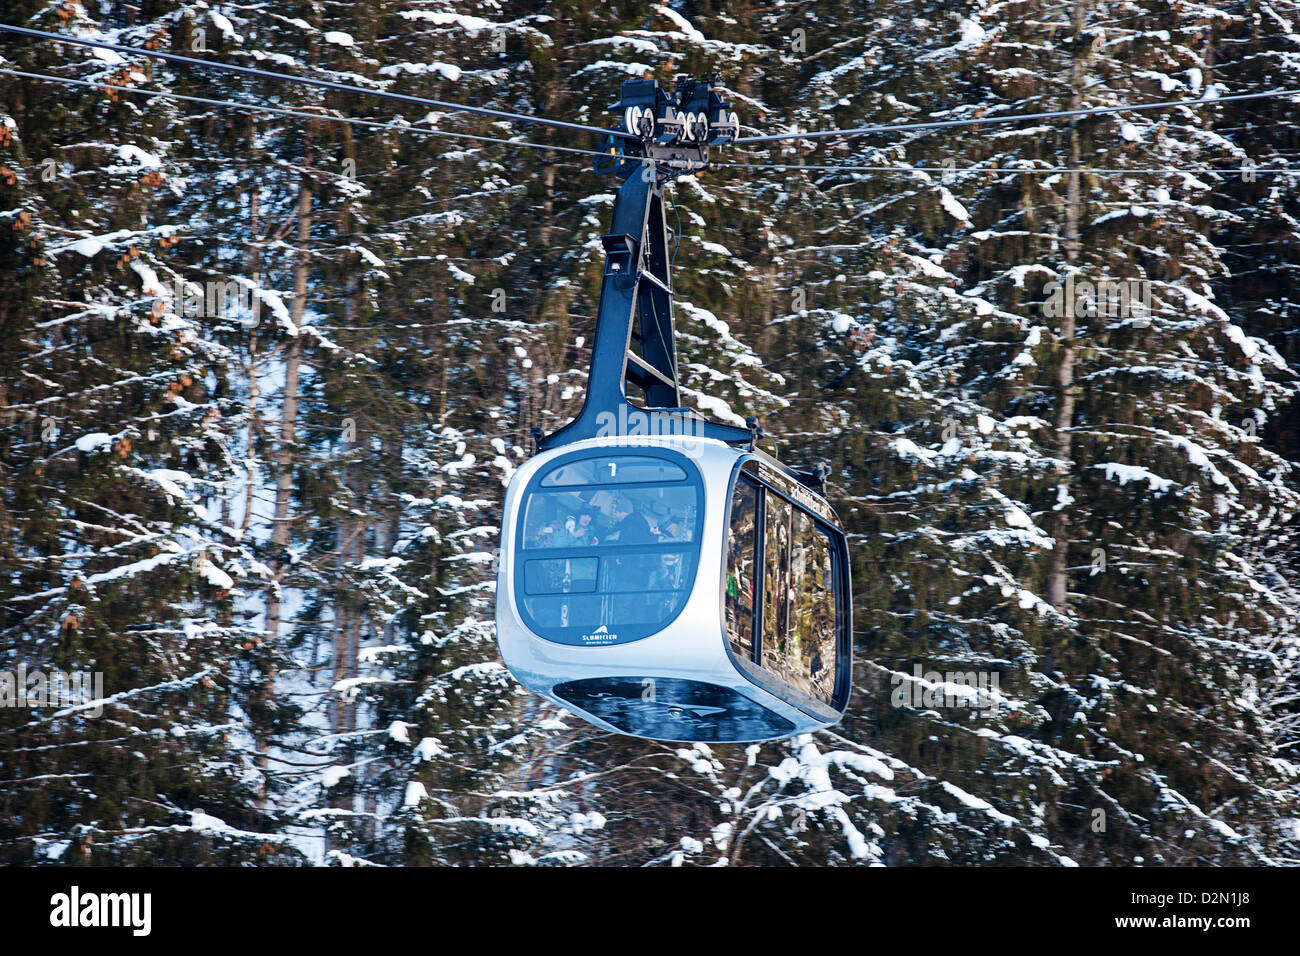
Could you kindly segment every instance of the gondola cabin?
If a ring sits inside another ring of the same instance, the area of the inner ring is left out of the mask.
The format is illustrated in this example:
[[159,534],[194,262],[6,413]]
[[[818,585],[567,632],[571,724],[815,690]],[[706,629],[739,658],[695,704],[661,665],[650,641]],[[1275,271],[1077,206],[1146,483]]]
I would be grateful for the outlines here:
[[851,622],[847,548],[842,530],[830,505],[767,456],[708,439],[587,440],[539,455],[516,471],[507,494],[498,587],[498,638],[506,665],[525,686],[603,728],[634,736],[683,741],[739,742],[778,738],[822,728],[840,719],[850,692]]
[[[671,98],[652,80],[626,80],[615,114],[623,118],[596,162],[597,172],[615,172],[625,180],[615,199],[610,234],[601,238],[606,257],[584,406],[576,418],[550,435],[534,429],[537,453],[512,475],[503,509],[496,605],[497,638],[504,661],[521,684],[603,728],[632,736],[681,741],[745,742],[785,737],[829,726],[841,717],[850,693],[851,602],[847,548],[841,525],[820,492],[829,468],[799,473],[758,450],[764,433],[754,418],[743,428],[708,420],[681,406],[672,312],[671,242],[664,216],[664,187],[673,177],[707,167],[709,144],[733,140],[739,124],[714,77],[681,77]],[[640,392],[641,405],[629,400],[628,388]]]

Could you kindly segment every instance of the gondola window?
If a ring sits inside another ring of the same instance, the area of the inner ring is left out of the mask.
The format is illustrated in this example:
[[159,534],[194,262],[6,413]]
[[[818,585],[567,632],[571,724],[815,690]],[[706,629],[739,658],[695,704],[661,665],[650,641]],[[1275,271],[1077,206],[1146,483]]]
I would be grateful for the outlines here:
[[763,601],[762,610],[762,661],[764,668],[777,677],[788,680],[787,649],[789,634],[789,609],[792,585],[789,570],[789,537],[791,510],[789,502],[768,492],[765,496]]
[[733,653],[742,659],[753,660],[755,582],[754,577],[758,488],[743,476],[738,482],[732,505],[727,557],[727,576],[725,586],[725,614],[728,638]]
[[520,542],[526,558],[519,607],[539,634],[562,643],[587,644],[621,643],[646,637],[678,615],[688,597],[698,563],[702,489],[697,473],[686,464],[655,456],[605,455],[574,457],[550,469],[530,484],[524,500]]
[[836,634],[833,583],[833,560],[829,538],[806,512],[796,511],[793,518],[790,561],[792,605],[789,611],[790,625],[786,663],[788,680],[801,690],[825,702],[831,702],[835,686]]
[[737,658],[761,664],[765,671],[819,702],[832,703],[836,687],[838,624],[835,586],[836,560],[831,537],[812,515],[777,492],[758,485],[743,474],[738,476],[732,499],[728,535],[724,589],[726,631],[730,649]]

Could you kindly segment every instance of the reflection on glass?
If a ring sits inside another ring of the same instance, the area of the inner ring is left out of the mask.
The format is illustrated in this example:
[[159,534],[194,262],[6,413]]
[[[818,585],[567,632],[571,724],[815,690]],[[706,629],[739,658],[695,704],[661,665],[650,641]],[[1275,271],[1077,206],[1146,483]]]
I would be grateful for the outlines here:
[[685,467],[651,456],[609,455],[569,462],[546,471],[522,503],[523,584],[519,598],[521,607],[541,636],[567,643],[597,644],[645,636],[678,614],[687,599],[696,571],[702,499],[698,481],[691,482]]
[[589,592],[595,589],[598,563],[596,558],[565,558],[561,559],[533,560],[525,561],[525,592],[532,594],[572,592]]
[[748,660],[753,659],[755,525],[758,492],[756,486],[742,477],[738,482],[732,504],[727,557],[727,575],[725,589],[725,614],[728,636],[733,652],[738,656]]
[[612,490],[592,488],[535,492],[527,498],[524,522],[524,548],[590,548],[679,542],[690,543],[696,539],[698,518],[697,491],[691,484],[653,488],[631,488]]
[[835,609],[833,593],[833,565],[829,539],[806,513],[796,510],[792,527],[790,568],[793,584],[793,604],[791,610],[791,635],[787,647],[787,668],[792,684],[824,702],[831,702],[835,683]]
[[687,477],[684,470],[671,462],[655,458],[631,456],[605,456],[566,463],[552,470],[543,477],[540,483],[542,487],[615,484],[645,482],[673,482],[684,481]]
[[790,505],[783,499],[769,492],[765,497],[766,514],[764,524],[765,543],[763,600],[762,663],[767,670],[784,679],[789,679],[787,664],[787,647],[789,635],[789,610],[792,586],[789,569]]
[[[599,571],[588,579],[573,578],[568,587],[530,587],[531,568],[526,569],[524,606],[540,625],[555,627],[574,627],[592,630],[603,625],[613,630],[619,626],[648,626],[667,620],[675,615],[685,602],[694,574],[694,552],[638,552],[604,554],[599,560]],[[563,561],[530,562],[526,564],[563,564]]]
[[[761,663],[764,669],[818,700],[831,703],[835,692],[837,635],[834,589],[834,560],[829,537],[809,514],[769,491],[764,493],[765,521],[763,531],[764,548]],[[736,532],[735,514],[743,513],[739,486],[733,508],[733,539]],[[743,562],[743,548],[729,556],[729,566]],[[733,649],[737,644],[738,629],[731,629]]]
[[653,679],[654,695],[645,694],[648,678],[634,677],[581,679],[555,685],[554,692],[565,701],[606,721],[623,732],[671,740],[749,741],[777,737],[790,733],[795,727],[792,723],[732,689],[699,681],[659,677]]

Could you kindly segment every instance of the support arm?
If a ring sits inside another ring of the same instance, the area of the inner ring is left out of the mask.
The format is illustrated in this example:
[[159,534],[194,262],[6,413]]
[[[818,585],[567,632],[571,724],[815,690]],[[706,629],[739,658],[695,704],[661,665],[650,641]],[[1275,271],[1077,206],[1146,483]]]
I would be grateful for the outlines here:
[[[611,232],[603,238],[606,256],[587,392],[582,410],[575,420],[537,443],[543,450],[586,438],[620,436],[633,422],[634,434],[690,434],[738,444],[751,439],[748,430],[704,420],[691,410],[680,407],[672,310],[672,285],[663,202],[663,185],[653,164],[628,177],[616,196]],[[629,403],[626,388],[628,381],[645,390],[645,409]]]

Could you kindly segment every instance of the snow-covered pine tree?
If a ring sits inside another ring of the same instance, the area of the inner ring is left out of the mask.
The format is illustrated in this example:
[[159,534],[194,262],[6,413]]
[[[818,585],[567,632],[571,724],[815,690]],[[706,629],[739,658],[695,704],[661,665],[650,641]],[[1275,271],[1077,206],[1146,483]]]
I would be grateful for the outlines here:
[[[523,318],[545,307],[536,267],[517,258],[528,219],[511,222],[512,202],[535,202],[535,157],[481,142],[364,131],[356,134],[357,178],[366,185],[365,210],[383,204],[383,222],[358,212],[346,237],[374,267],[373,286],[366,303],[344,313],[336,342],[366,362],[345,361],[324,376],[321,403],[336,421],[346,413],[356,431],[330,525],[353,549],[338,561],[342,576],[310,598],[324,615],[351,601],[353,641],[334,648],[336,703],[366,709],[327,745],[347,757],[323,778],[328,806],[308,805],[299,818],[328,825],[332,862],[508,862],[554,814],[553,799],[516,798],[505,783],[520,747],[521,693],[496,659],[490,623],[496,507],[513,464],[523,456],[539,377],[529,353],[538,346]],[[332,37],[348,36],[353,66],[375,85],[442,98],[465,95],[514,110],[546,45],[526,18],[501,24],[502,43],[479,17],[403,10],[384,20],[337,18],[321,25]],[[499,124],[444,115],[406,116],[357,97],[349,109],[385,120],[404,120],[479,136],[501,137]],[[401,39],[370,56],[367,41],[377,33]],[[545,227],[527,226],[533,242]]]
[[[1027,671],[1039,717],[1017,733],[1086,759],[1083,776],[1055,789],[1048,832],[1077,860],[1124,853],[1167,861],[1193,859],[1227,837],[1216,853],[1267,854],[1278,834],[1243,832],[1277,812],[1270,788],[1249,783],[1268,772],[1269,742],[1249,695],[1270,665],[1265,652],[1286,606],[1253,597],[1265,569],[1234,552],[1252,538],[1259,522],[1282,522],[1295,508],[1283,461],[1270,457],[1271,475],[1237,459],[1232,421],[1245,408],[1274,407],[1286,396],[1281,363],[1209,301],[1218,255],[1205,240],[1208,186],[1192,177],[1166,185],[1144,178],[1066,173],[1034,178],[977,172],[957,194],[976,230],[931,260],[961,277],[962,298],[992,300],[981,329],[957,337],[973,358],[956,375],[992,412],[988,432],[1009,421],[1031,447],[1004,490],[1025,522],[1039,522],[1058,539],[1037,570],[1019,561],[1028,589],[1003,588],[1053,627],[1026,630],[1033,654]],[[955,45],[925,58],[946,63],[963,106],[935,118],[979,112],[1024,112],[1084,105],[1108,105],[1150,97],[1144,85],[1170,67],[1157,22],[1164,9],[1135,14],[1129,31],[1092,29],[1093,5],[1078,4],[1044,18],[986,10],[957,25]],[[1216,156],[1189,112],[1082,121],[1053,140],[1049,130],[1008,132],[953,146],[912,146],[918,158],[960,154],[963,162],[1002,169],[1019,164],[1102,167],[1186,165]],[[1052,309],[1042,278],[1135,278],[1151,284],[1155,312],[1094,321]],[[1192,783],[1207,756],[1194,754],[1197,742],[1216,753],[1236,752],[1241,764]],[[1035,84],[1031,100],[1016,92],[1026,64],[1058,83]],[[1196,503],[1161,514],[1160,497],[1175,487]],[[1240,834],[1205,810],[1243,812]],[[1112,818],[1104,832],[1088,826],[1087,809]],[[1054,456],[1064,462],[1059,476],[1041,469]],[[1066,620],[1051,615],[1042,597],[1054,598]],[[1180,555],[1182,566],[1150,559],[1158,554]],[[1219,737],[1219,727],[1241,739],[1235,748]],[[1129,688],[1137,674],[1154,674],[1153,682]],[[960,608],[970,592],[952,598]]]
[[[1280,820],[1295,591],[1286,580],[1294,444],[1282,426],[1291,382],[1287,180],[1262,174],[1289,161],[1287,101],[730,150],[723,165],[671,189],[682,226],[677,262],[680,369],[688,401],[717,416],[760,414],[783,459],[832,465],[832,495],[854,538],[859,685],[847,719],[831,732],[756,748],[659,745],[602,735],[521,691],[500,667],[491,636],[492,556],[504,480],[529,452],[531,427],[559,427],[579,407],[613,181],[592,176],[585,157],[405,132],[339,128],[330,115],[572,146],[563,135],[352,95],[133,61],[135,84],[317,111],[321,120],[156,102],[117,114],[85,95],[43,131],[20,115],[48,88],[5,81],[23,149],[41,136],[82,149],[127,122],[136,147],[160,159],[166,184],[145,204],[173,239],[136,245],[161,282],[230,279],[262,289],[257,327],[236,316],[175,315],[193,329],[206,393],[186,400],[222,417],[182,439],[207,461],[213,501],[203,514],[140,514],[233,579],[229,621],[201,578],[148,587],[159,622],[184,610],[216,639],[227,696],[212,705],[211,725],[234,724],[230,743],[211,734],[167,742],[195,768],[265,766],[205,811],[240,829],[270,830],[292,812],[334,862],[546,864],[1252,862],[1290,853]],[[1291,0],[1174,7],[1152,2],[169,5],[150,22],[127,9],[96,29],[200,56],[602,124],[622,78],[720,70],[747,125],[758,131],[954,118],[1235,92],[1285,85],[1296,18]],[[3,206],[75,232],[26,248],[12,230],[5,254],[4,401],[14,407],[67,391],[50,321],[85,301],[84,272],[40,272],[27,260],[51,245],[105,234],[44,211],[67,200],[0,153],[16,174]],[[7,599],[34,593],[23,420],[8,420],[3,521]],[[1062,313],[1047,284],[1133,277],[1151,283],[1149,317]],[[68,48],[15,44],[29,62],[81,76],[106,61]],[[949,708],[943,672],[997,674],[981,708]],[[172,364],[136,345],[93,357],[146,375]],[[38,835],[58,848],[92,813],[70,802]],[[1150,176],[1146,168],[1258,165],[1254,183],[1238,173]],[[116,216],[117,193],[98,180],[79,215]],[[202,475],[172,451],[135,464]],[[1130,167],[1120,176],[1045,168]],[[290,356],[300,370],[293,403],[287,390]]]
[[[65,88],[7,77],[4,84],[3,182],[5,215],[4,448],[5,573],[0,578],[4,668],[94,674],[78,701],[54,701],[37,709],[0,709],[6,800],[3,821],[5,860],[80,864],[288,862],[298,858],[253,807],[247,769],[231,739],[242,731],[235,716],[243,703],[235,658],[250,634],[233,613],[233,567],[246,556],[214,508],[228,478],[230,440],[217,395],[226,384],[227,352],[175,297],[171,261],[181,230],[166,214],[165,197],[183,188],[185,168],[172,159],[175,111],[111,88],[145,85],[149,68],[113,54],[23,42],[6,44],[6,55],[24,67],[110,86]],[[116,36],[122,20],[97,21],[77,4],[21,4],[36,26]],[[141,39],[166,30],[161,20],[137,25]]]

